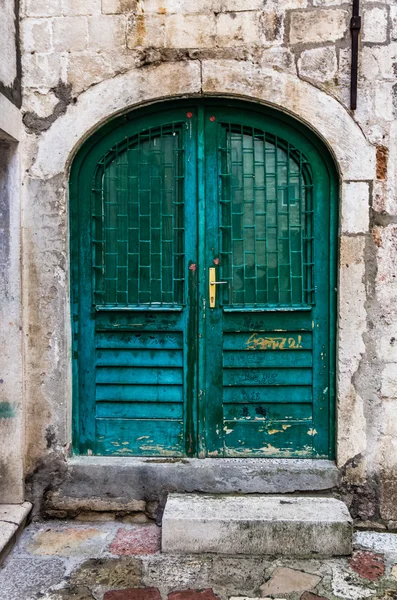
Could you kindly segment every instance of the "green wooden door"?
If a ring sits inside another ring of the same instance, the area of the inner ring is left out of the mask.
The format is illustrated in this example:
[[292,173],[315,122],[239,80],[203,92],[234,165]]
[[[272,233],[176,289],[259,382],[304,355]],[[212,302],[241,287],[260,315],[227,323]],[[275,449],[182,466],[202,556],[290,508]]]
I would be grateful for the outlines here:
[[291,120],[273,111],[216,101],[168,106],[119,118],[101,130],[86,143],[74,162],[71,180],[71,235],[73,297],[75,450],[80,453],[128,456],[231,456],[324,457],[333,455],[334,318],[335,184],[332,166],[320,144]]

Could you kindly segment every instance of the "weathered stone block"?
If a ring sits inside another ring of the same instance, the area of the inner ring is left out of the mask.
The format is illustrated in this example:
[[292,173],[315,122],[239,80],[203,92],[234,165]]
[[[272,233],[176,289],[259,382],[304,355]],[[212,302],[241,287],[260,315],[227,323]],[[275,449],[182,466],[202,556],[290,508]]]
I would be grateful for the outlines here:
[[387,284],[396,285],[395,277],[397,270],[397,225],[392,224],[385,227],[377,227],[373,230],[375,242],[378,247],[378,260],[377,283],[383,286]]
[[339,6],[344,2],[341,0],[312,0],[313,4],[313,6],[316,6],[325,8],[330,7]]
[[110,68],[107,61],[102,54],[91,51],[85,53],[73,54],[68,58],[67,69],[67,80],[72,86],[73,92],[77,94],[94,84],[106,79],[115,72]]
[[282,0],[282,2],[279,0],[265,0],[264,8],[266,11],[271,10],[275,10],[280,12],[295,9],[303,9],[307,7],[309,3],[309,0]]
[[157,588],[130,588],[132,589],[120,590],[112,590],[105,593],[104,600],[161,600],[161,594]]
[[7,505],[5,504],[0,504],[0,522],[4,521],[10,524],[14,524],[19,525],[25,521],[29,514],[33,506],[28,502],[26,502],[22,504]]
[[101,14],[101,0],[63,0],[63,14],[70,16],[86,15]]
[[[397,324],[392,317],[392,322],[387,325],[384,325],[383,330],[383,335],[379,337],[376,341],[376,345],[377,353],[379,360],[387,362],[397,362]],[[395,295],[394,297],[394,304],[395,302]]]
[[261,13],[248,11],[233,13],[220,13],[217,18],[216,25],[216,43],[222,46],[232,46],[250,44],[260,45],[263,39],[263,35],[260,18]]
[[327,600],[327,598],[323,596],[320,596],[311,592],[303,592],[305,593],[301,596],[300,600]]
[[25,10],[27,16],[38,17],[47,17],[58,16],[62,14],[62,0],[51,0],[51,3],[47,0],[26,0],[26,6]]
[[388,363],[384,368],[382,374],[382,386],[381,393],[384,398],[397,398],[397,363]]
[[296,74],[296,70],[295,59],[294,55],[289,49],[278,46],[272,46],[267,49],[263,59],[264,64],[268,67],[289,72]]
[[352,535],[352,521],[346,506],[342,502],[330,498],[267,496],[204,496],[169,494],[164,513],[162,525],[162,552],[192,553],[219,552],[226,554],[258,554],[307,555],[314,553],[325,555],[343,555],[351,553]]
[[397,477],[391,477],[387,478],[382,476],[380,483],[380,509],[381,517],[386,520],[390,520],[397,521],[397,504],[396,500],[397,494]]
[[220,10],[226,12],[231,12],[245,10],[245,11],[258,10],[262,9],[264,6],[264,0],[245,0],[242,3],[241,0],[220,0]]
[[53,34],[55,50],[61,52],[67,52],[82,51],[86,49],[88,40],[87,37],[88,32],[87,27],[87,21],[86,17],[80,16],[74,17],[65,17],[55,18],[53,21]]
[[329,81],[335,77],[337,70],[337,61],[335,49],[332,47],[327,47],[325,48],[317,48],[303,51],[298,61],[298,68],[300,75],[322,82]]
[[349,182],[342,185],[342,229],[343,233],[364,233],[368,231],[369,225],[369,184],[365,182]]
[[141,512],[145,511],[146,504],[144,500],[138,500],[132,499],[128,501],[122,498],[115,497],[109,498],[106,493],[101,497],[96,497],[91,494],[89,498],[80,495],[77,497],[64,496],[58,491],[48,493],[46,501],[46,508],[52,510],[65,511],[70,514],[75,514],[82,511],[101,512],[109,512],[126,513]]
[[275,42],[282,43],[284,32],[284,18],[282,13],[275,11],[265,10],[267,11],[261,12],[259,17],[264,39],[265,44],[271,42]]
[[94,527],[83,527],[81,528],[72,527],[63,529],[47,529],[39,531],[34,537],[30,543],[28,548],[30,553],[34,555],[49,556],[90,556],[94,552],[100,554],[104,549],[106,544],[107,532]]
[[378,579],[384,575],[385,571],[384,557],[381,555],[366,551],[359,550],[355,552],[350,561],[350,565],[353,570],[359,574],[362,578],[374,581]]
[[127,21],[125,16],[117,15],[100,15],[89,17],[88,24],[89,48],[95,50],[115,50],[125,48],[126,44],[126,29]]
[[162,48],[165,44],[165,19],[164,15],[160,15],[152,14],[148,15],[138,14],[129,20],[127,31],[127,46],[129,49],[133,49],[137,47],[151,47]]
[[393,82],[395,81],[394,65],[397,59],[397,49],[396,44],[389,44],[391,45],[375,46],[366,46],[362,47],[360,76],[369,80],[377,80],[382,79],[389,80]]
[[308,11],[295,11],[291,13],[289,36],[291,44],[304,43],[316,43],[334,41],[343,38],[347,31],[347,12],[340,9],[333,10],[329,9],[320,10],[316,9]]
[[127,529],[121,528],[118,530],[115,538],[110,546],[110,553],[120,556],[123,555],[144,555],[153,554],[160,551],[160,528],[155,525],[149,525],[145,526],[140,526]]
[[373,8],[364,9],[363,14],[363,27],[362,38],[364,42],[381,43],[385,42],[387,38],[388,20],[388,12],[386,7],[371,7]]
[[391,5],[393,6],[390,6],[391,29],[391,38],[393,41],[397,41],[397,6],[395,5]]
[[[137,11],[137,0],[102,0],[102,12],[105,14],[118,14],[131,13]],[[145,7],[145,13],[146,11],[146,5]]]
[[171,592],[168,596],[168,600],[219,600],[217,596],[214,593],[212,589],[208,588],[204,590],[186,590]]
[[313,589],[322,580],[319,576],[299,570],[283,567],[277,567],[273,572],[271,578],[260,587],[263,596],[281,594],[286,594],[302,592]]
[[[221,0],[144,0],[144,3],[141,2],[137,7],[138,12],[143,12],[147,14],[151,13],[170,14],[179,14],[180,16],[184,14],[203,14],[213,12],[219,12],[221,9]],[[124,0],[125,3],[131,3],[132,0]],[[108,2],[114,2],[118,0],[105,0]]]
[[67,586],[67,587],[57,591],[50,593],[45,594],[45,600],[93,600],[93,596],[90,590],[85,586]]
[[142,566],[139,559],[127,557],[90,559],[81,564],[70,576],[70,583],[76,585],[85,585],[89,587],[94,586],[103,585],[112,588],[125,588],[140,587],[142,578]]
[[394,87],[394,82],[388,82],[378,81],[373,93],[374,93],[374,110],[372,114],[371,124],[375,125],[376,124],[382,125],[386,121],[391,122],[389,123],[395,122],[395,114],[393,98],[395,92]]
[[[1,570],[1,592],[3,596],[9,600],[14,599],[22,600],[22,598],[34,598],[39,590],[49,589],[59,583],[65,575],[65,565],[63,560],[57,557],[46,559],[44,570],[42,559],[30,556],[18,558],[14,556],[12,561],[7,561]],[[59,598],[50,598],[50,600],[59,600]]]
[[352,367],[354,372],[357,368],[362,355],[365,351],[365,345],[363,339],[363,335],[366,330],[366,314],[365,305],[366,299],[365,280],[365,262],[364,258],[365,242],[364,235],[353,237],[342,235],[340,249],[340,260],[339,307],[339,360],[343,363]]
[[193,48],[212,47],[215,43],[215,16],[210,14],[190,15],[185,15],[175,14],[166,17],[165,26],[165,33],[166,39],[165,43],[167,47],[184,48]]
[[63,76],[63,72],[64,58],[58,53],[53,53],[49,54],[45,53],[38,53],[34,54],[25,54],[22,59],[22,64],[24,80],[24,85],[27,87],[50,88],[55,87]]
[[363,600],[372,596],[372,590],[362,585],[356,585],[352,576],[351,572],[338,565],[332,569],[332,574],[333,576],[331,581],[332,591],[333,595],[339,598],[354,600]]
[[23,45],[23,52],[49,52],[53,49],[51,35],[51,21],[44,19],[24,19],[21,23],[21,37]]

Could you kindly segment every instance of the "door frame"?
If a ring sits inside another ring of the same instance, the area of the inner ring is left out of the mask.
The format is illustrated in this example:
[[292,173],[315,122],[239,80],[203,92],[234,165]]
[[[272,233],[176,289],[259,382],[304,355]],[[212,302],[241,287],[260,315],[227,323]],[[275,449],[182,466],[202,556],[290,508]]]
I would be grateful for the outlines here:
[[[112,119],[89,137],[79,150],[72,164],[70,176],[70,233],[71,287],[72,355],[72,402],[73,453],[78,454],[86,454],[90,452],[81,444],[82,420],[81,408],[79,404],[79,373],[77,355],[78,319],[79,287],[79,244],[75,242],[78,237],[80,180],[81,171],[85,161],[96,146],[105,140],[109,140],[122,128],[132,120],[156,113],[195,106],[198,110],[197,127],[197,154],[198,174],[197,189],[198,215],[205,215],[205,173],[204,116],[206,106],[229,106],[235,110],[239,109],[256,113],[260,116],[275,119],[294,130],[313,150],[321,158],[329,175],[330,258],[329,305],[330,309],[329,328],[330,343],[329,354],[330,393],[329,416],[329,444],[328,457],[333,459],[335,455],[335,382],[336,350],[336,313],[339,204],[338,200],[339,180],[335,164],[327,145],[306,125],[282,111],[260,103],[210,96],[212,97],[161,101],[128,112]],[[205,409],[205,394],[198,388],[197,400],[196,425],[198,444],[198,456],[202,458],[207,455],[207,446],[201,418]],[[207,279],[205,271],[198,279],[198,337],[202,339],[204,334],[202,317],[203,305],[202,298],[206,297]],[[205,219],[198,217],[198,244],[197,271],[201,272],[200,257],[202,242],[205,238]],[[199,344],[198,355],[198,381],[203,381],[203,371],[205,355],[205,344]]]

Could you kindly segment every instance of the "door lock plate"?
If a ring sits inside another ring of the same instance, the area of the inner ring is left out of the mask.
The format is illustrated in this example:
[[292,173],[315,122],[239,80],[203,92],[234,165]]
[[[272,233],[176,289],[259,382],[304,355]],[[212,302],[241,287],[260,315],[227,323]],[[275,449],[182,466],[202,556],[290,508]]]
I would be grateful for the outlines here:
[[216,282],[216,268],[210,266],[209,271],[209,296],[210,308],[215,308],[216,298],[216,286],[218,285],[227,284],[227,282],[225,281]]

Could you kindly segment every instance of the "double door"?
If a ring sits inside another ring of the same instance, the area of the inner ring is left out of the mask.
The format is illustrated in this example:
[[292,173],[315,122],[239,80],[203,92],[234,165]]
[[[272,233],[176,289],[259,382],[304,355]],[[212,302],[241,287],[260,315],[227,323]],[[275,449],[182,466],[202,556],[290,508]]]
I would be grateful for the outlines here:
[[317,147],[287,119],[271,111],[258,111],[215,102],[184,104],[119,119],[98,135],[78,158],[71,181],[74,332],[74,354],[76,450],[82,453],[124,456],[299,457],[332,456],[333,326],[332,252],[330,248],[331,198],[331,176]]

